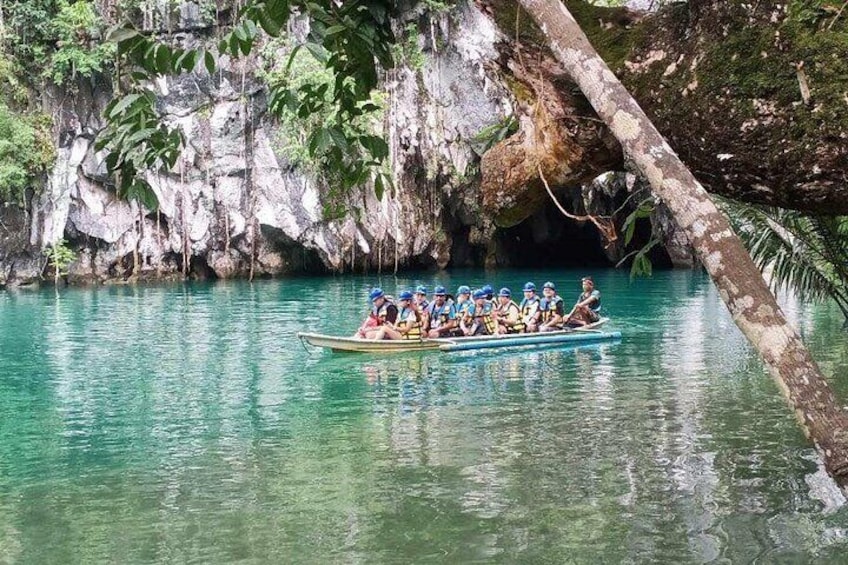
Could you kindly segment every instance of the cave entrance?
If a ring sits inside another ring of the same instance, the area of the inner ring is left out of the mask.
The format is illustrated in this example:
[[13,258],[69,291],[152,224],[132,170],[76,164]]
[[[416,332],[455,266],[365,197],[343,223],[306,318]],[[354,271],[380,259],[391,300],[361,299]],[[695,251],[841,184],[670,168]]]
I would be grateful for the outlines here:
[[552,207],[546,207],[514,227],[500,230],[496,233],[497,263],[506,266],[524,268],[585,267],[603,267],[614,266],[615,262],[605,251],[605,242],[592,222],[578,222],[567,218]]

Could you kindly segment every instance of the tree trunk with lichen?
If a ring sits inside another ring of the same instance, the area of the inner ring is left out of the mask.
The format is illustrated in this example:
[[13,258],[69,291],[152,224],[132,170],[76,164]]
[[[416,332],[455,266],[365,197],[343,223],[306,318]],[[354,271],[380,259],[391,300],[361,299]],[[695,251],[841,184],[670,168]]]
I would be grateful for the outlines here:
[[759,353],[824,460],[827,470],[844,490],[848,490],[848,414],[839,406],[833,393],[798,334],[787,322],[762,276],[724,216],[716,207],[708,194],[659,133],[636,102],[595,51],[576,21],[559,0],[520,0],[521,4],[541,27],[554,54],[622,145],[625,154],[648,180],[656,196],[666,204],[675,220],[688,236],[699,258],[715,283],[735,322]]

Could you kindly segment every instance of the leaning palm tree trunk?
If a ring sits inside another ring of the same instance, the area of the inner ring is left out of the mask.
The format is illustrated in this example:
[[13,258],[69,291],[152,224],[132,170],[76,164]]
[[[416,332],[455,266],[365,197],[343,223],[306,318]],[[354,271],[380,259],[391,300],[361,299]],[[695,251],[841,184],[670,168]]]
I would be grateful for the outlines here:
[[595,51],[575,20],[559,0],[520,0],[520,4],[528,11],[544,33],[553,52],[600,116],[620,142],[626,155],[648,180],[655,194],[665,202],[677,223],[687,234],[699,258],[715,283],[735,322],[759,353],[804,428],[823,458],[827,469],[844,491],[848,491],[848,415],[837,403],[834,395],[797,333],[787,322],[762,276],[741,242],[707,193],[662,137],[641,109]]

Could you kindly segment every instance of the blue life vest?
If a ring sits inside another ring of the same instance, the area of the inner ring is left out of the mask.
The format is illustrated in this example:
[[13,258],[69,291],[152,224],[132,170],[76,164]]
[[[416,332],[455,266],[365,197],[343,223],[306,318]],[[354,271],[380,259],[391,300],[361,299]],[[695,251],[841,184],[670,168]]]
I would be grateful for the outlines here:
[[446,301],[441,307],[437,307],[436,303],[434,302],[430,304],[427,310],[428,316],[430,320],[430,326],[432,329],[436,329],[447,323],[447,322],[456,318],[456,309],[452,301]]
[[[546,322],[552,319],[555,315],[559,313],[560,315],[564,314],[564,307],[562,307],[563,300],[557,295],[550,299],[542,298],[540,302],[541,320],[542,322]],[[558,308],[561,312],[557,312]]]

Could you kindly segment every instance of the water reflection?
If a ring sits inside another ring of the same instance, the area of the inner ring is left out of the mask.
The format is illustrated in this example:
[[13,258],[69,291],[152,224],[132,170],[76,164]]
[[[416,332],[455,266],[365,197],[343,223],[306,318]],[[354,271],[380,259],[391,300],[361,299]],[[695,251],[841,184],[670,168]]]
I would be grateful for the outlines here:
[[[61,293],[0,293],[0,552],[13,560],[62,563],[71,554],[87,561],[463,561],[546,562],[567,558],[577,562],[685,562],[834,559],[846,549],[847,510],[761,365],[732,324],[707,279],[693,273],[658,274],[654,280],[629,282],[625,273],[594,273],[623,339],[618,343],[499,352],[410,354],[391,357],[338,355],[302,348],[293,335],[304,327],[332,333],[359,322],[369,278],[305,279],[272,282],[75,289]],[[798,305],[793,314],[828,374],[848,374],[848,351],[832,310]],[[518,286],[539,273],[501,273],[506,285]],[[424,276],[381,280],[387,288],[429,281]],[[485,278],[474,272],[441,277],[443,285]],[[579,280],[580,273],[562,272],[556,280]],[[338,317],[322,315],[328,303],[337,309]],[[848,383],[833,381],[844,398]]]

